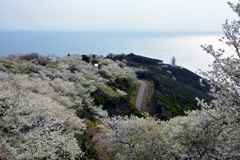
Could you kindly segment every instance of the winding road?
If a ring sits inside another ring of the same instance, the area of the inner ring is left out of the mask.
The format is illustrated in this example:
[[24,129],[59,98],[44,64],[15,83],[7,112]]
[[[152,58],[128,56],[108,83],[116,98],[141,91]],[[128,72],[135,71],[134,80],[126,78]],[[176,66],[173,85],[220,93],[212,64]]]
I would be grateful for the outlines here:
[[142,109],[142,105],[144,92],[146,88],[146,83],[145,85],[144,81],[140,81],[141,84],[139,92],[137,97],[136,104],[136,108],[141,111]]

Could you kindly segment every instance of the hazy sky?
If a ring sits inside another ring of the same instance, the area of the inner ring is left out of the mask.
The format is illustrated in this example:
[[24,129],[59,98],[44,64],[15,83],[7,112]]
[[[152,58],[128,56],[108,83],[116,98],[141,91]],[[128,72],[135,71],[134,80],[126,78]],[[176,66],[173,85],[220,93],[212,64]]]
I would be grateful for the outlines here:
[[[0,29],[14,29],[55,30],[142,30],[165,31],[214,31],[221,30],[221,24],[225,22],[225,19],[238,19],[236,15],[227,4],[227,0],[0,0]],[[240,2],[237,0],[230,1],[234,3]]]

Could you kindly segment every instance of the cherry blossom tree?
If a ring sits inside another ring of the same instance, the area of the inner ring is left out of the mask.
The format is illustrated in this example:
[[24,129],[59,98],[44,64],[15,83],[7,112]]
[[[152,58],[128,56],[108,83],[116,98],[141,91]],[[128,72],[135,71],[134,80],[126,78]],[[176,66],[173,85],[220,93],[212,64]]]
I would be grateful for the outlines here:
[[205,110],[203,111],[197,111],[187,112],[188,116],[179,116],[167,121],[160,121],[146,115],[146,118],[130,117],[122,117],[120,116],[111,118],[103,119],[104,126],[101,126],[103,134],[96,137],[96,139],[102,139],[103,144],[112,155],[114,159],[211,159],[236,158],[236,156],[231,155],[220,148],[228,144],[235,145],[239,143],[237,141],[233,143],[224,137],[229,133],[227,132],[233,132],[233,135],[238,136],[240,129],[238,128],[233,128],[230,126],[216,124],[215,118],[211,116],[214,111],[210,110]]
[[16,75],[4,73],[0,73],[0,133],[1,139],[4,139],[10,147],[11,151],[9,159],[32,159],[36,158],[67,159],[73,159],[80,157],[84,154],[81,149],[74,136],[76,134],[80,134],[85,129],[85,125],[82,120],[77,117],[73,110],[66,110],[64,106],[60,105],[50,97],[32,92],[26,89],[27,84],[23,85],[21,84],[28,83],[21,80],[20,75]]
[[100,126],[103,133],[95,137],[95,139],[103,139],[102,143],[105,148],[111,153],[112,153],[113,159],[153,159],[157,157],[155,155],[156,151],[154,148],[155,139],[158,134],[158,130],[155,130],[158,126],[159,121],[157,121],[153,118],[146,115],[147,119],[135,117],[134,116],[128,117],[117,116],[109,118],[102,119],[104,125]]
[[[214,50],[213,45],[206,45],[202,46],[203,50],[212,55],[215,59],[212,65],[213,70],[206,72],[201,72],[202,75],[208,80],[212,87],[211,91],[216,100],[213,101],[213,105],[207,105],[198,100],[202,107],[207,108],[215,108],[217,114],[210,115],[215,118],[218,125],[230,126],[231,130],[230,130],[224,134],[224,138],[228,140],[228,143],[223,146],[219,146],[219,150],[220,150],[225,154],[235,157],[240,157],[240,145],[239,132],[233,132],[234,128],[239,128],[240,97],[240,50],[240,21],[233,20],[230,24],[227,19],[222,28],[225,36],[218,40],[226,44],[235,51],[235,55],[225,57],[225,50],[223,49]],[[231,2],[227,2],[236,14],[240,17],[240,3],[235,5]]]

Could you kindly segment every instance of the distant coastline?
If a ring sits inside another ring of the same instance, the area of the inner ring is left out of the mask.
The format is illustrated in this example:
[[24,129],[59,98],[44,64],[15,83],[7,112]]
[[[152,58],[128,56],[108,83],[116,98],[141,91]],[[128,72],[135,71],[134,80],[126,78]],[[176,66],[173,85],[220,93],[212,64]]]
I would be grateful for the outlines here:
[[119,54],[124,53],[128,54],[131,53],[144,56],[151,58],[161,59],[165,63],[170,64],[172,56],[175,56],[177,60],[177,65],[185,67],[194,72],[199,68],[206,70],[208,65],[212,62],[211,56],[210,56],[203,52],[200,45],[205,44],[212,44],[218,48],[217,39],[222,36],[221,32],[180,32],[172,32],[140,31],[122,31],[90,30],[77,30],[73,31],[65,30],[57,30],[53,31],[49,30],[0,30],[0,55],[6,55],[10,53],[22,53],[26,54],[33,53],[38,53],[41,55],[52,55],[60,57],[66,56],[69,54],[93,54],[105,56],[109,53]]

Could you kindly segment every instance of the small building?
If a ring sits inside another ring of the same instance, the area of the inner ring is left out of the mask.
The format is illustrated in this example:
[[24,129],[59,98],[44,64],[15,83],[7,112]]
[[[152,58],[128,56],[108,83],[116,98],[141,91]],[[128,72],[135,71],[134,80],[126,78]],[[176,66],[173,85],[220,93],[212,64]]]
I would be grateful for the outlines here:
[[98,67],[98,63],[95,63],[94,65],[97,69]]

